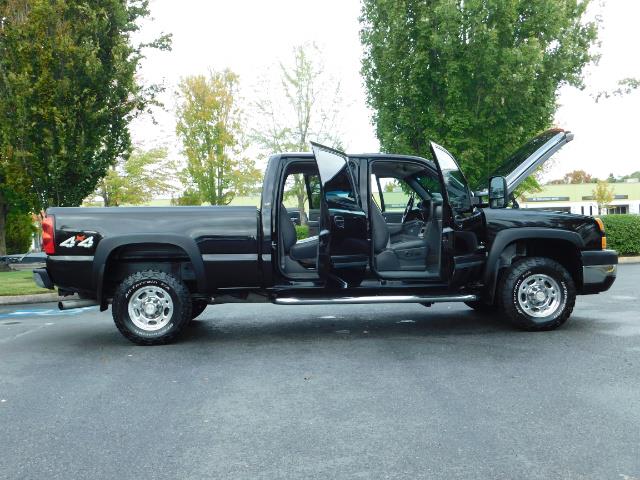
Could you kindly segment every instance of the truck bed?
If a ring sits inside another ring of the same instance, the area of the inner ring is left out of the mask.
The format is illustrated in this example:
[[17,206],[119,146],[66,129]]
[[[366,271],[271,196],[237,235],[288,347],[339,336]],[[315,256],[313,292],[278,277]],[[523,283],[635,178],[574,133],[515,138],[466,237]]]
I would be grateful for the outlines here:
[[[186,264],[184,274],[188,279],[191,275],[198,286],[198,291],[211,292],[219,286],[232,287],[258,286],[260,277],[258,273],[258,209],[254,207],[176,207],[50,208],[46,215],[55,217],[55,254],[48,256],[47,267],[54,283],[60,287],[75,290],[97,291],[104,273],[99,270],[115,257],[126,263],[134,263],[147,255],[161,262],[164,257],[182,256]],[[151,250],[147,247],[152,244],[156,244]]]

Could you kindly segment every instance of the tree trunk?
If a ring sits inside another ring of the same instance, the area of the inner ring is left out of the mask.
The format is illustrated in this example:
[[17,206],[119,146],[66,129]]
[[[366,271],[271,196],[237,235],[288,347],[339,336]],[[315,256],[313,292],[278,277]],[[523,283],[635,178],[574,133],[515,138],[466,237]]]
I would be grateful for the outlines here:
[[0,255],[7,255],[6,240],[6,223],[8,212],[8,206],[4,197],[0,192]]
[[308,224],[308,219],[305,210],[305,198],[304,194],[302,195],[296,195],[300,217],[300,225],[304,226]]

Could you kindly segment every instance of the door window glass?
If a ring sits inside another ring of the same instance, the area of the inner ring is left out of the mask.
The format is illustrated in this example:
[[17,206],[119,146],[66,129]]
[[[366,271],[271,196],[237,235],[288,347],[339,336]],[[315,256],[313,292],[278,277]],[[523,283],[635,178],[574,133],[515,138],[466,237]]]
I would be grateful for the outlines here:
[[370,178],[370,189],[372,197],[374,201],[377,205],[380,210],[383,211],[383,201],[381,192],[379,190],[375,175],[371,173]]
[[395,178],[381,178],[380,180],[383,191],[385,206],[385,211],[391,212],[396,211],[403,212],[406,207],[410,197],[414,192],[408,184],[402,180]]
[[324,187],[324,194],[329,209],[334,209],[359,210],[355,192],[353,190],[346,168],[344,168],[327,182]]
[[470,211],[472,207],[469,188],[465,178],[451,154],[442,147],[432,142],[433,148],[444,179],[445,185],[449,199],[449,202],[456,215]]
[[310,195],[310,209],[320,209],[320,198],[321,192],[320,179],[318,175],[308,175],[307,178]]

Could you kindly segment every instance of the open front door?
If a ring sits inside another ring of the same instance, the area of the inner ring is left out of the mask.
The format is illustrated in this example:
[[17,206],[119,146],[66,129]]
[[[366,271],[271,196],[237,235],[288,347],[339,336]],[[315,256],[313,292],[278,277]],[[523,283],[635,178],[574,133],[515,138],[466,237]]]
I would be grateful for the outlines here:
[[369,246],[367,230],[367,218],[358,194],[357,184],[349,166],[348,157],[342,152],[312,142],[312,148],[318,167],[321,185],[321,194],[319,228],[318,271],[319,277],[329,284],[336,284],[344,288],[359,284],[364,277],[369,260]]
[[431,151],[444,187],[443,194],[445,205],[443,211],[443,250],[445,267],[449,277],[449,282],[455,285],[474,280],[479,275],[484,264],[485,255],[479,244],[479,238],[484,231],[482,212],[474,207],[471,200],[472,196],[466,179],[453,155],[441,146],[431,141]]

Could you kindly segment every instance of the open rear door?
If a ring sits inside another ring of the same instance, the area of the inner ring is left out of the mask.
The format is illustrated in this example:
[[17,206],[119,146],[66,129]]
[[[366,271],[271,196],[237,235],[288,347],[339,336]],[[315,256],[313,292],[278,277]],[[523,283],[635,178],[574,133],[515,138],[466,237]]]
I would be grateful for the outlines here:
[[330,284],[336,284],[344,288],[359,284],[364,277],[369,259],[369,247],[366,215],[362,208],[362,202],[358,194],[357,184],[349,166],[348,157],[342,152],[312,142],[312,148],[318,167],[321,185],[321,197],[319,226],[318,273],[321,279]]

